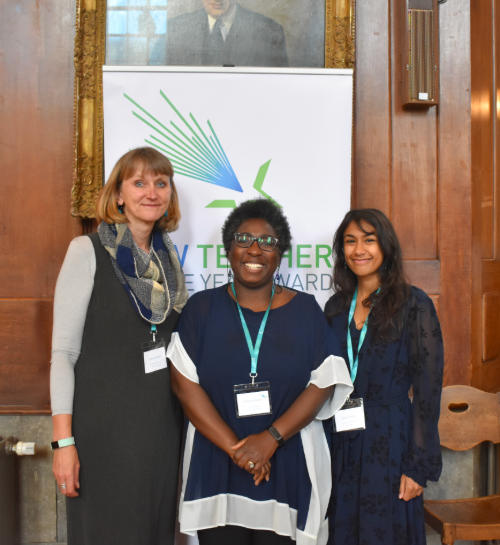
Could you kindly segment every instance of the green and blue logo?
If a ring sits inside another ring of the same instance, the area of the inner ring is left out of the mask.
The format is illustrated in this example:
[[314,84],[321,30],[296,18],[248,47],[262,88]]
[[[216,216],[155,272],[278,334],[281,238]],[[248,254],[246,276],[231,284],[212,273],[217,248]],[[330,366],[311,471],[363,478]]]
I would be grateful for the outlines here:
[[[193,114],[184,115],[160,89],[160,94],[168,106],[168,118],[161,120],[125,93],[122,95],[133,105],[132,114],[143,123],[149,134],[143,141],[168,156],[177,174],[212,185],[215,190],[222,189],[234,191],[240,194],[244,191],[212,122],[208,120],[204,129]],[[291,288],[314,292],[327,292],[331,286],[332,276],[322,270],[331,269],[331,245],[322,243],[293,244],[288,252],[282,255],[282,264],[291,272],[287,274],[280,273],[280,284]],[[189,243],[177,250],[181,264],[185,269],[186,284],[190,293],[198,289],[216,288],[225,282],[228,267],[223,244],[207,244]],[[253,186],[258,193],[281,207],[272,197],[262,189],[271,163],[270,159],[259,167]],[[236,208],[236,201],[232,199],[211,200],[204,208]],[[189,253],[189,265],[185,264]]]
[[[186,177],[202,181],[220,187],[240,192],[243,190],[211,122],[207,119],[208,131],[204,131],[192,113],[189,114],[190,121],[180,112],[166,95],[160,89],[160,94],[177,116],[178,122],[170,121],[169,126],[164,124],[125,93],[124,97],[132,103],[138,110],[132,113],[155,132],[144,141],[167,155],[172,163],[177,173]],[[262,189],[271,161],[270,159],[259,168],[253,187],[263,196],[281,207],[281,206]],[[233,200],[214,200],[205,208],[235,208],[237,203]]]

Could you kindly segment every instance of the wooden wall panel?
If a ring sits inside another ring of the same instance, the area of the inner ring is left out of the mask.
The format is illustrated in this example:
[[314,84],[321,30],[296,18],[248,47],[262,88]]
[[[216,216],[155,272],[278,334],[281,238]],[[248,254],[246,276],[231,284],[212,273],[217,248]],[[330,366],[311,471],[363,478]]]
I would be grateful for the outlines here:
[[474,335],[480,336],[482,350],[479,358],[475,358],[473,370],[474,374],[473,379],[477,387],[486,391],[496,392],[500,391],[500,261],[483,260],[482,289],[482,314],[480,323],[475,326]]
[[[471,359],[472,347],[471,331],[473,295],[471,280],[473,275],[472,234],[471,154],[470,91],[471,87],[470,48],[470,0],[454,0],[440,5],[440,97],[438,129],[439,163],[438,167],[439,189],[439,255],[441,263],[440,316],[445,344],[445,384],[470,384],[472,373]],[[475,274],[480,278],[480,257]],[[476,319],[480,320],[480,297]]]
[[[472,279],[473,295],[472,354],[473,372],[472,381],[473,385],[487,391],[500,391],[500,256],[499,248],[500,222],[498,211],[499,202],[498,172],[499,166],[498,86],[500,74],[500,9],[496,0],[484,0],[471,3],[471,36],[472,80],[471,115],[472,156],[473,174],[472,184],[473,192],[473,266]],[[478,282],[475,272],[477,262],[482,263]],[[481,314],[477,320],[477,300],[482,301]]]
[[354,154],[354,184],[353,207],[377,207],[388,213],[395,226],[402,244],[406,271],[410,281],[431,295],[439,311],[445,343],[445,384],[470,384],[472,375],[472,355],[481,353],[481,335],[474,337],[472,323],[481,321],[481,232],[471,220],[475,195],[472,191],[470,95],[471,91],[470,12],[469,0],[456,0],[439,5],[440,29],[440,106],[431,108],[402,108],[401,50],[403,37],[400,33],[404,15],[404,3],[397,0],[374,0],[370,2],[357,2],[356,24],[355,127]]
[[404,264],[406,274],[410,283],[424,290],[428,294],[436,294],[440,293],[440,264],[439,260],[427,260],[425,261],[405,261]]
[[62,260],[70,240],[79,233],[79,223],[69,215],[72,169],[73,83],[74,79],[73,56],[75,1],[43,0],[35,2],[28,0],[11,1],[0,0],[0,124],[2,128],[0,162],[4,192],[0,202],[0,247],[2,251],[0,294],[2,298],[51,297]]
[[495,359],[484,362],[481,371],[482,385],[481,389],[488,392],[500,392],[500,382],[499,371],[500,359],[496,357]]
[[418,260],[437,259],[438,255],[437,224],[437,203],[436,108],[406,112],[396,102],[393,123],[393,201],[392,218],[403,248],[405,258]]
[[391,98],[390,79],[390,59],[389,0],[371,0],[367,2],[356,2],[356,48],[354,146],[354,177],[353,208],[378,208],[390,217],[391,156],[390,109]]
[[482,360],[486,361],[498,358],[500,355],[500,336],[499,332],[500,318],[500,292],[494,293],[485,293],[483,296],[483,305],[482,328],[483,332],[482,339]]
[[47,408],[53,294],[57,276],[70,240],[81,232],[80,222],[70,217],[70,196],[72,184],[73,128],[73,94],[74,70],[73,65],[75,1],[43,0],[0,0],[0,127],[0,166],[3,193],[0,202],[0,247],[2,252],[0,294],[0,412],[42,412]]
[[492,259],[494,255],[493,241],[494,237],[494,176],[493,172],[494,164],[494,90],[493,35],[493,1],[489,0],[471,1],[471,35],[475,38],[471,52],[472,95],[471,100],[473,169],[472,174],[473,186],[481,188],[481,221],[482,257]]
[[471,112],[472,128],[473,186],[477,194],[476,199],[478,203],[474,213],[481,230],[482,266],[481,284],[482,304],[482,319],[473,332],[473,337],[480,335],[482,340],[482,351],[479,357],[473,357],[473,383],[482,389],[495,392],[500,391],[500,260],[499,243],[500,235],[498,171],[499,150],[498,89],[500,74],[500,8],[494,0],[473,3],[471,13],[472,17],[471,28],[473,68],[472,93],[472,108]]
[[496,5],[493,0],[494,32],[494,54],[493,110],[492,114],[494,121],[494,212],[494,249],[494,258],[500,261],[500,215],[498,212],[500,205],[500,108],[500,6]]
[[403,109],[402,102],[403,91],[402,84],[403,80],[401,58],[405,37],[402,31],[405,14],[405,3],[398,0],[391,0],[392,14],[392,71],[392,159],[393,163],[392,174],[392,219],[403,248],[405,259],[437,259],[437,126],[436,122],[437,108],[407,107]]
[[1,299],[0,307],[0,412],[22,412],[32,410],[44,411],[49,405],[49,384],[47,379],[50,366],[51,334],[52,328],[52,299],[29,299],[23,300]]
[[482,264],[482,293],[486,293],[491,292],[500,291],[499,287],[500,285],[500,261],[494,260],[484,260]]
[[439,318],[440,316],[440,299],[439,295],[430,295],[430,297],[433,303],[435,308]]
[[[436,108],[414,110],[401,108],[400,38],[397,29],[403,5],[398,0],[374,0],[356,3],[356,45],[353,207],[378,207],[392,218],[402,242],[406,269],[411,282],[429,292],[439,312],[445,343],[445,384],[471,384],[491,390],[500,390],[500,355],[482,363],[482,294],[487,291],[500,293],[500,214],[495,213],[498,199],[499,143],[494,133],[499,123],[493,91],[500,72],[500,10],[493,0],[479,0],[472,3],[468,0],[450,0],[440,6],[440,105]],[[72,175],[73,55],[75,1],[41,0],[0,1],[0,123],[3,129],[0,139],[0,166],[6,192],[0,203],[0,246],[2,250],[0,297],[0,412],[9,412],[16,403],[18,412],[43,411],[46,406],[52,296],[57,274],[70,238],[80,234],[81,226],[69,216]],[[481,63],[490,47],[490,67],[471,75],[471,54]],[[485,331],[486,354],[497,354],[495,328]],[[471,90],[483,89],[474,99],[471,122]],[[495,306],[486,301],[486,315],[495,315]],[[17,367],[21,358],[26,358],[25,368]],[[491,32],[494,17],[495,40]],[[493,60],[493,42],[497,53]]]

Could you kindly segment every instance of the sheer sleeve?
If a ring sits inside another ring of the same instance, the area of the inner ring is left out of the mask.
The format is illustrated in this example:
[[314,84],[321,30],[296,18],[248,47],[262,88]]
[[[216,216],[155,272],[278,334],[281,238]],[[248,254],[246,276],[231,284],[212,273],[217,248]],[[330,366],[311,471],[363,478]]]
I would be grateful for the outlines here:
[[412,420],[412,428],[408,451],[403,457],[402,473],[406,475],[422,486],[426,486],[428,480],[437,481],[441,473],[442,463],[438,426],[443,375],[444,358],[443,351],[443,343],[440,326],[436,311],[430,298],[422,291],[414,288],[410,304],[408,319],[409,343],[409,368],[413,389]]
[[335,389],[332,395],[325,403],[316,418],[319,420],[325,420],[332,417],[343,405],[347,397],[353,391],[353,387],[349,372],[345,362],[341,354],[341,350],[336,337],[327,322],[318,304],[314,300],[314,311],[315,329],[313,367],[308,385],[313,384],[321,389],[335,385]]
[[179,372],[193,382],[199,383],[196,364],[203,339],[203,325],[207,318],[210,307],[210,297],[208,292],[199,292],[191,297],[184,308],[175,331],[172,335],[171,340],[167,349],[167,357]]

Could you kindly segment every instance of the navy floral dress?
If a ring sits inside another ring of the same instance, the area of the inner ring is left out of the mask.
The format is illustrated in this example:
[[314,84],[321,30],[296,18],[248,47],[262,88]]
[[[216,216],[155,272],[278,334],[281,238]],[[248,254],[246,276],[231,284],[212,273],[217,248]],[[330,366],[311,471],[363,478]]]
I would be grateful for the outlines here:
[[[443,342],[438,318],[432,301],[422,290],[411,286],[411,298],[406,304],[404,326],[400,339],[393,343],[376,344],[372,341],[369,327],[359,355],[357,376],[351,398],[363,397],[365,406],[366,430],[332,433],[332,496],[329,509],[329,545],[421,545],[426,543],[423,503],[423,494],[407,502],[399,498],[400,479],[403,473],[425,488],[427,480],[438,481],[442,467],[438,427],[443,371]],[[348,309],[331,319],[331,326],[340,341],[343,358],[348,362],[347,345]],[[355,358],[360,332],[351,321],[351,334]],[[329,315],[335,306],[335,295],[326,303],[325,314]],[[408,399],[409,386],[413,386],[413,403]]]

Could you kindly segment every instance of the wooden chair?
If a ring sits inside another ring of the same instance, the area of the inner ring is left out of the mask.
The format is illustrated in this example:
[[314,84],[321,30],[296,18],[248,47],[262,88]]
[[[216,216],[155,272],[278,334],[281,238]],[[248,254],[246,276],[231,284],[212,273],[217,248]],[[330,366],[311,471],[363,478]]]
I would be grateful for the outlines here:
[[[468,386],[451,386],[443,389],[439,427],[441,445],[456,451],[465,451],[486,440],[500,444],[500,394],[489,394]],[[444,545],[451,545],[457,540],[489,540],[500,539],[500,495],[457,500],[424,500],[425,522],[440,534]]]

